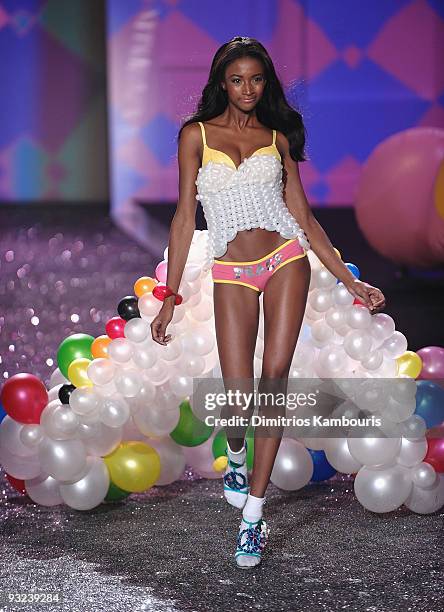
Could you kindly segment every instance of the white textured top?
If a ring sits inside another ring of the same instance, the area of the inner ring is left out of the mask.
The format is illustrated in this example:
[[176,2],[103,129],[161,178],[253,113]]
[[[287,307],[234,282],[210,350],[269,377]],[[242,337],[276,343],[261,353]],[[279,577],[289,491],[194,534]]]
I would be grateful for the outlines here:
[[297,238],[301,246],[308,251],[311,247],[305,233],[288,209],[283,198],[282,164],[275,155],[262,153],[245,158],[238,167],[211,160],[199,169],[196,182],[197,188],[196,199],[201,202],[208,229],[207,255],[205,265],[207,270],[213,266],[215,257],[222,257],[227,249],[227,243],[233,240],[239,231],[255,228],[261,228],[271,231],[277,231],[283,237],[287,239]]

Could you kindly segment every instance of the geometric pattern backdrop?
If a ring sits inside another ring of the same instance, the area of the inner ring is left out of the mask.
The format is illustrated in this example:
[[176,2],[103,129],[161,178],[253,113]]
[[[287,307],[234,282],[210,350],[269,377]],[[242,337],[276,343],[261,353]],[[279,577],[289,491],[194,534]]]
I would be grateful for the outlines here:
[[109,111],[111,150],[112,209],[114,218],[142,241],[155,240],[153,228],[146,225],[135,201],[177,201],[178,189],[177,148],[176,136],[182,117],[193,110],[207,78],[211,60],[219,45],[236,35],[248,35],[259,39],[270,53],[289,100],[301,110],[307,130],[307,154],[311,160],[300,164],[301,175],[309,203],[321,206],[352,205],[362,165],[378,143],[392,134],[414,126],[444,127],[444,2],[440,0],[379,0],[360,2],[352,0],[243,0],[205,1],[201,0],[107,0]]
[[106,104],[105,5],[103,0],[0,0],[0,201],[27,202],[32,200],[59,201],[80,201],[109,200]]

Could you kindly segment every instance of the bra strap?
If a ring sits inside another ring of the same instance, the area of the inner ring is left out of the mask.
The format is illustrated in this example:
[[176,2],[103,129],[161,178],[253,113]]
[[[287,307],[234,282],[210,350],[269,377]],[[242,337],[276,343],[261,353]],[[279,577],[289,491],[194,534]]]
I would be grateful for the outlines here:
[[203,124],[202,122],[198,122],[200,126],[201,130],[203,143],[205,147],[207,146],[206,141],[205,129]]
[[273,129],[273,143],[271,144],[275,145],[276,137],[276,131],[277,130]]

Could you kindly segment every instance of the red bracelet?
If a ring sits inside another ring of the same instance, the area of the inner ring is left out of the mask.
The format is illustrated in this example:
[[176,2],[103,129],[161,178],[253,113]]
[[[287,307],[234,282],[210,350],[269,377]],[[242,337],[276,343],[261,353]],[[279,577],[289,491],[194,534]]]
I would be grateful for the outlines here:
[[176,295],[175,301],[175,305],[182,303],[183,299],[181,295],[173,292],[171,288],[167,285],[158,284],[153,288],[152,293],[155,297],[161,301],[164,301],[168,297],[172,295]]

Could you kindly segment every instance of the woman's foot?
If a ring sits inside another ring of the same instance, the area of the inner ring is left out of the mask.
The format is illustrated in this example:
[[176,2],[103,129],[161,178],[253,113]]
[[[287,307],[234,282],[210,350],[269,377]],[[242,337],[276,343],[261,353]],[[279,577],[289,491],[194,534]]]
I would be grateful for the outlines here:
[[229,504],[242,509],[245,505],[249,491],[246,456],[247,448],[246,442],[241,450],[237,452],[233,452],[227,442],[227,448],[226,453],[228,457],[228,462],[223,480],[224,480],[224,495]]
[[245,505],[237,539],[237,546],[235,554],[235,558],[237,566],[243,569],[257,566],[261,562],[262,556],[268,537],[269,529],[265,521],[262,516],[262,508],[266,497],[260,498],[250,495],[249,494]]

